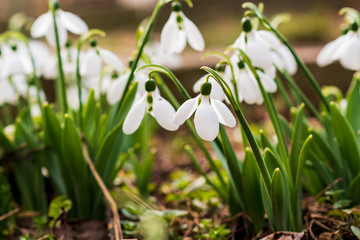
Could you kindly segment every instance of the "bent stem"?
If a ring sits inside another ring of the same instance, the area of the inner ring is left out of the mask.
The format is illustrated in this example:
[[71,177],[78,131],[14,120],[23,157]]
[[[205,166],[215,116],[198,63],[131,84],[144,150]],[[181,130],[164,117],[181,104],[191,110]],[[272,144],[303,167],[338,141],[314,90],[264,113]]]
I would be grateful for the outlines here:
[[116,203],[111,195],[109,191],[106,187],[95,167],[93,164],[91,159],[88,153],[87,148],[85,144],[82,144],[82,149],[84,157],[95,179],[104,195],[110,206],[113,216],[113,223],[115,235],[115,240],[123,239],[123,235],[121,227],[120,218],[117,207]]
[[248,8],[252,10],[260,21],[262,22],[263,26],[267,28],[273,32],[286,46],[290,51],[294,57],[296,61],[304,73],[316,92],[319,97],[324,104],[328,112],[330,111],[330,106],[327,100],[323,94],[322,94],[320,86],[311,72],[302,60],[299,58],[294,49],[286,38],[279,32],[275,29],[262,13],[255,4],[247,2],[243,4],[243,8]]

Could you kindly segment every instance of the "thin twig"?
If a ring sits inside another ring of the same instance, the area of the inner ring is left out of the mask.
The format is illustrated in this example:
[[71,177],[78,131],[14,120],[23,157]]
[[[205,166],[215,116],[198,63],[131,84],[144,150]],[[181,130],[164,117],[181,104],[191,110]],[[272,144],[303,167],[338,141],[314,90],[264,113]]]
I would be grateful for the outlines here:
[[327,191],[329,190],[334,186],[341,181],[342,181],[342,178],[339,178],[337,179],[331,184],[326,187],[315,196],[314,199],[317,199],[321,196]]
[[110,206],[110,208],[113,214],[113,222],[115,235],[115,239],[118,240],[120,235],[120,239],[123,239],[123,235],[120,222],[120,215],[119,217],[117,206],[114,200],[109,191],[106,187],[100,176],[96,170],[88,153],[87,148],[85,144],[83,144],[82,147],[84,157],[89,166],[90,169],[93,175],[104,195]]
[[11,216],[19,212],[20,210],[20,208],[17,208],[1,216],[0,217],[0,221],[2,221]]

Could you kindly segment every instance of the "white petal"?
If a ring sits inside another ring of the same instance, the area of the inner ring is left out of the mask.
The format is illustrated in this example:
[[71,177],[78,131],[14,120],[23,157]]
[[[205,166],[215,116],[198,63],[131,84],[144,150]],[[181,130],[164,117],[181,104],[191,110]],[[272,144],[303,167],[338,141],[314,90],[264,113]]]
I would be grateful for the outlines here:
[[195,93],[199,93],[200,91],[201,85],[206,81],[207,75],[202,76],[200,79],[197,80],[193,86],[193,92]]
[[31,36],[35,38],[41,37],[46,35],[49,29],[49,27],[52,23],[52,14],[50,11],[44,14],[43,14],[36,19],[31,28],[30,33],[31,31]]
[[120,77],[113,81],[108,89],[107,94],[107,99],[109,103],[110,104],[114,104],[118,101],[119,101],[123,94],[126,83],[126,79]]
[[259,30],[261,31],[256,31],[256,33],[257,37],[258,37],[272,49],[277,50],[280,48],[281,44],[280,40],[275,36],[272,32],[264,30]]
[[88,27],[86,23],[79,17],[76,15],[72,13],[60,10],[58,10],[60,20],[61,20],[64,27],[69,31],[75,34],[80,35],[85,33],[88,32]]
[[16,74],[18,75],[14,75],[12,80],[16,90],[20,95],[25,96],[27,93],[28,86],[25,75],[23,74]]
[[262,43],[261,42],[251,41],[249,39],[246,45],[246,48],[245,53],[247,54],[251,61],[254,66],[259,67],[264,69],[272,67],[273,61],[270,49]]
[[101,74],[102,66],[102,62],[100,57],[96,51],[96,50],[92,48],[86,54],[81,66],[81,75],[84,76],[97,76]]
[[276,92],[277,88],[277,86],[274,80],[264,73],[258,70],[259,71],[256,71],[266,92],[268,92],[272,93]]
[[289,74],[294,75],[297,71],[297,65],[296,61],[294,57],[288,48],[284,45],[282,45],[279,49],[279,54],[280,54],[282,58],[284,63],[285,63],[285,68]]
[[43,68],[43,74],[45,79],[55,79],[57,74],[57,58],[54,56],[53,56],[48,59]]
[[241,71],[239,78],[238,89],[238,90],[241,95],[243,99],[246,103],[251,104],[258,103],[259,99],[262,99],[262,95],[256,81],[250,77],[250,76],[246,71],[246,70]]
[[345,42],[343,42],[343,44],[339,50],[337,51],[341,51],[341,55],[339,59],[340,62],[343,67],[347,69],[355,71],[359,71],[360,69],[360,38],[358,35],[354,34]]
[[175,110],[171,104],[163,98],[159,96],[154,96],[153,94],[153,102],[152,106],[153,108],[152,110],[154,118],[156,119],[160,126],[161,126],[165,129],[170,131],[174,131],[178,129],[179,125],[174,124],[173,119],[175,115]]
[[235,127],[236,123],[236,122],[235,118],[231,112],[224,103],[220,101],[215,99],[211,99],[211,104],[215,110],[216,113],[219,119],[219,122],[224,125],[231,127]]
[[195,128],[197,132],[201,138],[207,141],[212,141],[217,137],[219,130],[219,120],[215,111],[209,102],[209,98],[202,95],[202,99],[200,104],[195,114],[194,120],[195,126]]
[[[134,77],[134,80],[138,82],[138,87],[137,92],[141,95],[145,93],[146,93],[145,86],[146,81],[148,80],[148,75],[143,72],[137,72]],[[127,75],[126,80],[127,81],[129,75]]]
[[186,34],[184,30],[179,30],[178,33],[177,45],[175,51],[176,54],[178,54],[182,52],[185,48],[186,47],[187,39]]
[[146,109],[146,94],[143,95],[143,96],[134,103],[133,104],[126,117],[123,126],[123,132],[126,134],[131,134],[137,130],[141,123],[145,113]]
[[[59,42],[60,47],[64,46],[67,40],[67,32],[63,25],[59,19],[59,17],[57,17],[57,28],[58,32]],[[52,47],[56,47],[56,42],[54,26],[53,24],[49,24],[49,26],[48,30],[46,34],[46,38],[48,42]]]
[[199,96],[195,97],[186,101],[180,106],[175,115],[173,121],[176,125],[181,125],[189,118],[190,118],[193,113],[194,113],[198,106],[198,102]]
[[193,49],[199,51],[203,51],[205,47],[205,43],[201,33],[200,32],[196,25],[182,13],[181,12],[181,16],[183,17],[183,23],[184,29],[186,33],[189,44]]
[[241,32],[241,33],[234,43],[234,46],[238,48],[245,48],[246,43],[245,42],[245,32]]
[[108,50],[99,48],[99,52],[101,57],[106,64],[111,66],[112,67],[117,71],[120,72],[123,70],[124,66],[122,62],[119,57],[112,52]]
[[323,67],[330,64],[331,63],[336,60],[336,53],[338,49],[342,44],[348,37],[347,35],[343,35],[336,39],[337,40],[332,41],[325,45],[319,53],[316,60],[317,64],[321,67]]
[[161,40],[160,42],[162,51],[166,54],[171,54],[175,52],[177,48],[178,44],[179,32],[178,24],[176,20],[177,16],[176,12],[172,12],[168,20],[164,26],[162,30],[160,38]]

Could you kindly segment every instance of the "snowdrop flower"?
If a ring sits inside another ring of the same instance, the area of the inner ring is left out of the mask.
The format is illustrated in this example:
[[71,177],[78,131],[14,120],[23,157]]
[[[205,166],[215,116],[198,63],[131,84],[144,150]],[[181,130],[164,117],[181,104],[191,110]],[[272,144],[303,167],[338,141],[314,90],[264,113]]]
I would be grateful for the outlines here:
[[[71,85],[73,86],[68,87],[66,91],[67,97],[67,101],[71,109],[76,110],[78,110],[80,105],[79,100],[79,96],[78,87],[75,85]],[[82,88],[81,91],[81,101],[85,103],[88,97],[89,93],[86,89]]]
[[187,40],[190,46],[194,49],[198,51],[203,51],[205,47],[204,40],[199,30],[194,23],[190,20],[183,14],[181,4],[177,2],[173,2],[172,7],[172,12],[161,33],[161,47],[164,53],[168,55],[174,53],[179,53],[183,51],[186,45]]
[[[129,70],[126,73],[120,76],[115,75],[111,76],[115,79],[110,83],[108,88],[107,91],[107,99],[109,103],[110,104],[114,104],[119,101],[124,93],[125,86],[130,74]],[[142,94],[146,93],[145,86],[148,79],[148,77],[145,73],[141,72],[137,72],[134,76],[134,82],[138,82],[137,94],[140,95],[144,95]]]
[[[239,99],[241,102],[243,101],[249,104],[263,104],[263,97],[257,82],[254,76],[249,68],[244,61],[238,58],[238,56],[234,55],[230,59],[234,69],[234,75],[236,83],[237,91],[239,95]],[[258,69],[255,71],[258,75],[263,86],[265,91],[272,93],[276,92],[277,86],[273,79],[275,73],[273,68],[263,71]],[[225,74],[230,76],[230,67],[225,68]],[[231,84],[229,84],[233,92],[234,92],[234,86]]]
[[122,62],[115,54],[108,50],[104,49],[101,48],[97,46],[97,42],[94,40],[90,42],[91,46],[91,49],[87,51],[84,55],[81,65],[81,67],[80,72],[83,77],[91,77],[100,76],[102,70],[104,65],[103,63],[110,66],[115,70],[119,72],[123,70],[124,67]]
[[160,96],[160,94],[153,79],[149,79],[145,84],[146,92],[141,96],[137,98],[130,109],[128,114],[125,119],[123,126],[123,132],[126,134],[131,134],[137,130],[141,123],[146,111],[147,112],[150,113],[163,128],[170,131],[174,131],[178,129],[179,125],[174,124],[172,120],[175,114],[175,111],[173,107],[170,103]]
[[195,124],[195,128],[197,132],[201,138],[207,141],[213,141],[217,137],[219,130],[219,123],[230,127],[234,127],[236,125],[236,121],[230,110],[226,106],[225,104],[218,100],[210,97],[212,85],[209,81],[202,84],[200,94],[196,97],[188,100],[183,103],[178,110],[175,115],[173,120],[176,125],[182,125],[195,112],[194,122]]
[[345,68],[351,70],[356,71],[360,71],[360,34],[358,25],[355,21],[350,27],[349,31],[344,35],[341,36],[335,40],[325,45],[318,55],[316,60],[317,64],[321,67],[326,66],[330,64],[335,61],[339,60],[341,65]]
[[253,65],[260,68],[265,69],[271,68],[274,62],[272,55],[272,49],[277,50],[281,46],[281,42],[275,35],[268,31],[262,30],[253,30],[250,19],[246,18],[243,21],[243,31],[237,39],[234,44],[234,46],[243,50],[250,59]]
[[[88,27],[86,23],[80,18],[76,15],[72,13],[64,11],[60,9],[57,2],[55,2],[53,7],[55,12],[59,42],[60,46],[64,46],[67,40],[68,36],[67,30],[68,31],[74,34],[80,35],[85,33],[88,31]],[[31,32],[31,36],[35,38],[39,38],[45,36],[47,41],[52,47],[56,47],[56,42],[54,26],[53,21],[53,14],[51,10],[46,13],[38,17],[33,24],[30,31]]]
[[28,74],[32,72],[31,62],[29,56],[24,48],[19,48],[17,43],[16,42],[11,44],[11,46],[4,44],[1,49],[2,51],[2,66],[1,70],[0,77],[6,79],[12,76],[20,74],[24,74],[22,75]]
[[179,68],[182,64],[183,60],[181,56],[177,53],[173,53],[169,55],[165,54],[164,53],[161,49],[161,47],[160,43],[156,42],[149,45],[145,48],[146,53],[150,56],[151,62],[155,64],[162,65],[169,68]]
[[291,75],[294,75],[297,71],[297,65],[296,61],[294,57],[290,51],[285,45],[281,44],[279,48],[276,50],[272,51],[272,56],[274,61],[274,65],[276,65],[279,69],[281,71],[285,71]]

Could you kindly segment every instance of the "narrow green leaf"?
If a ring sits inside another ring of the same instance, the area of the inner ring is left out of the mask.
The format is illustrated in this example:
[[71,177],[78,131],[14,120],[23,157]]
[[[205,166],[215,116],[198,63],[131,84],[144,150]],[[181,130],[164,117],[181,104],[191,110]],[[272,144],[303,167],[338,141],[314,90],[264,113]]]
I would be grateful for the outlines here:
[[272,151],[268,148],[266,148],[264,152],[264,160],[268,169],[269,173],[269,174],[273,175],[274,170],[280,167],[278,159],[275,156]]
[[272,187],[271,198],[272,206],[274,221],[274,227],[275,227],[274,231],[281,231],[288,230],[288,220],[287,209],[288,203],[285,199],[285,186],[282,174],[281,175],[280,169],[275,169],[275,170],[272,177]]
[[53,109],[48,103],[44,103],[43,106],[44,113],[45,133],[45,144],[49,144],[53,146],[59,156],[60,159],[62,155],[61,132],[61,128],[60,123]]
[[302,142],[302,136],[304,125],[303,123],[304,119],[304,104],[301,104],[294,112],[294,128],[291,141],[291,146],[289,159],[291,168],[292,175],[295,176],[297,171],[298,163],[298,157]]
[[255,228],[256,233],[262,230],[265,224],[264,213],[264,209],[261,195],[260,182],[260,172],[253,154],[248,147],[245,151],[245,158],[243,166],[242,181],[244,192],[244,196],[246,205],[249,212]]
[[87,101],[82,110],[82,113],[81,113],[83,120],[82,119],[83,124],[83,128],[85,133],[87,133],[91,127],[91,125],[95,122],[94,120],[94,116],[96,107],[96,103],[94,91],[95,90],[91,89]]
[[351,229],[355,236],[359,239],[360,239],[360,228],[355,226],[351,226]]
[[298,158],[298,162],[295,184],[295,192],[297,192],[300,188],[301,178],[305,164],[305,162],[308,158],[308,153],[312,143],[313,136],[311,134],[305,141],[300,151],[300,154]]
[[10,152],[14,150],[15,148],[13,144],[8,138],[4,132],[1,126],[0,128],[0,148],[3,148],[5,152]]
[[354,132],[358,132],[360,129],[360,113],[359,109],[360,97],[360,78],[356,77],[354,78],[354,82],[349,90],[347,98],[346,117],[352,127],[354,131]]
[[359,173],[360,167],[360,151],[359,144],[356,138],[355,133],[352,128],[349,122],[342,114],[333,102],[330,105],[332,121],[332,125],[334,132],[335,136],[340,147],[341,152],[344,157],[344,159],[348,164],[353,176],[355,176]]
[[347,198],[352,201],[352,205],[356,205],[360,204],[360,187],[359,189],[360,183],[360,172],[351,182],[347,192]]

